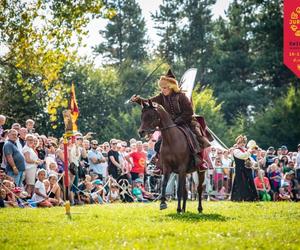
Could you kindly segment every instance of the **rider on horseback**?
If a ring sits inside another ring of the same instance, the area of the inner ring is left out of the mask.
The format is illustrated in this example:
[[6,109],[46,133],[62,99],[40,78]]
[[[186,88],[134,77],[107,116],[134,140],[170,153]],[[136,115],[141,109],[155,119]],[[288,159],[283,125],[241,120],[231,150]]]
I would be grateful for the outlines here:
[[[202,133],[200,129],[200,125],[194,117],[194,113],[191,101],[189,99],[180,89],[174,75],[170,69],[169,70],[166,75],[160,77],[158,84],[161,90],[161,93],[149,99],[153,102],[155,102],[163,106],[166,111],[170,114],[172,119],[176,125],[183,126],[188,126],[195,135],[197,139],[198,144],[194,147],[202,150],[210,146],[210,143]],[[202,159],[199,154],[199,150],[196,152],[194,152],[195,165],[200,167],[201,170],[206,170],[206,167]],[[135,95],[131,97],[131,102],[136,102],[140,104],[144,101],[147,101],[148,99],[144,99],[139,96]]]

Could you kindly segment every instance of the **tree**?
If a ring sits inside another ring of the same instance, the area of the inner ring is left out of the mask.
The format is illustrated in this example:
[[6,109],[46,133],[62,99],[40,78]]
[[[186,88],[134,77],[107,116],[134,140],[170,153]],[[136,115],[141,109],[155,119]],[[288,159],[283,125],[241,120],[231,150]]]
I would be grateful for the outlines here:
[[222,113],[221,108],[222,104],[217,104],[217,100],[214,96],[213,91],[210,87],[204,87],[202,90],[199,84],[198,87],[194,90],[192,99],[196,114],[204,117],[206,121],[208,126],[224,143],[228,143],[229,141],[228,129]]
[[101,43],[95,48],[95,52],[99,53],[108,59],[108,63],[111,64],[115,63],[119,65],[123,63],[126,59],[132,63],[137,64],[147,58],[146,45],[147,43],[145,21],[142,15],[141,9],[135,0],[119,0],[115,1],[109,1],[109,4],[118,12],[108,23],[105,30],[99,32],[104,36],[105,42]]
[[294,87],[290,87],[287,94],[277,99],[274,103],[269,105],[266,109],[255,116],[255,121],[249,128],[249,137],[254,139],[262,148],[266,148],[271,145],[275,147],[278,147],[282,145],[287,145],[290,150],[295,150],[299,142],[300,134],[299,126],[300,120],[300,93]]
[[212,55],[213,41],[212,33],[213,27],[211,7],[216,3],[216,0],[201,1],[195,0],[185,0],[183,6],[183,13],[184,19],[182,27],[178,33],[179,47],[178,55],[179,54],[181,59],[184,63],[185,68],[196,67],[198,68],[198,80],[203,84],[207,84],[207,80],[206,77],[208,69],[208,58]]
[[155,28],[158,30],[158,34],[161,38],[160,43],[158,49],[160,56],[164,58],[170,65],[173,65],[175,61],[179,54],[178,47],[179,49],[178,33],[180,29],[179,25],[183,18],[181,14],[183,8],[183,4],[182,0],[164,0],[162,4],[159,7],[159,11],[152,15],[152,19],[154,20],[156,24]]
[[[11,0],[11,1],[0,1],[0,44],[7,49],[8,52],[0,57],[0,71],[7,70],[14,71],[12,82],[17,84],[22,90],[23,95],[30,92],[43,96],[45,105],[52,120],[57,119],[57,107],[66,106],[67,102],[63,97],[68,90],[65,84],[61,79],[61,71],[66,63],[76,59],[76,44],[72,42],[72,38],[77,37],[78,44],[80,44],[82,36],[86,34],[84,29],[91,17],[109,16],[114,12],[107,9],[101,0],[92,1],[88,0],[80,1],[71,1],[73,0],[59,1],[55,0],[47,1],[38,0],[34,1],[25,1]],[[6,80],[1,76],[0,82]]]

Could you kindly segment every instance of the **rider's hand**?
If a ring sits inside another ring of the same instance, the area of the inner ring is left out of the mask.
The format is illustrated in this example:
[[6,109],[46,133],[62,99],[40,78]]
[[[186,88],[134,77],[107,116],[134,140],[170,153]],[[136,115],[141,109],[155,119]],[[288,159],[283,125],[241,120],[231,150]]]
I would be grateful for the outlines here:
[[133,95],[130,99],[131,102],[136,102],[140,100],[140,96],[136,95]]

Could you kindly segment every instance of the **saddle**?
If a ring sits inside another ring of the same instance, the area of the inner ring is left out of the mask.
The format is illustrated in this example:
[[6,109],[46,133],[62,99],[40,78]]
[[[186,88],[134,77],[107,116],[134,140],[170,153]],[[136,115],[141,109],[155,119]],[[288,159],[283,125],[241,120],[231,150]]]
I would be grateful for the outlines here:
[[196,137],[189,127],[186,125],[182,125],[184,126],[178,126],[178,128],[182,131],[185,136],[187,140],[188,145],[192,154],[198,153],[200,150],[199,143],[197,141]]

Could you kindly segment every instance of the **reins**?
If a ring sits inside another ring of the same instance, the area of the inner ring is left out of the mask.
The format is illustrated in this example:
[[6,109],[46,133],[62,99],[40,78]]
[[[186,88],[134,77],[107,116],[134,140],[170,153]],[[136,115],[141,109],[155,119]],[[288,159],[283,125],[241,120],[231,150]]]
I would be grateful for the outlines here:
[[153,133],[157,131],[162,131],[166,130],[170,128],[177,127],[177,125],[176,124],[172,124],[170,125],[162,128],[150,129],[145,129],[143,130],[147,133]]

